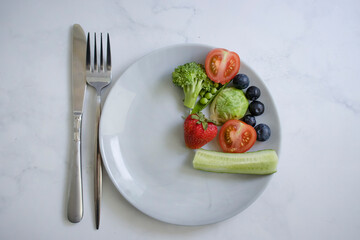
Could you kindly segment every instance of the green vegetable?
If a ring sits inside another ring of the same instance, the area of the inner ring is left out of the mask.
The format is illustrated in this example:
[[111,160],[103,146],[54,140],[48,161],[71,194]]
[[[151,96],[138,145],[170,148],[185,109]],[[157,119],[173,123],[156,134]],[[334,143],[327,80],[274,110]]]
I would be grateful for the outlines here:
[[238,153],[227,153],[198,149],[193,160],[193,166],[195,169],[213,172],[231,173],[254,174],[271,174],[277,172],[278,157],[275,150],[268,149],[254,152]]
[[209,92],[205,94],[205,98],[210,99],[212,98],[212,94]]
[[206,98],[204,97],[200,99],[200,103],[205,105],[206,104],[207,104],[209,100]]
[[249,103],[242,90],[237,89],[233,87],[224,89],[220,92],[212,102],[210,108],[210,119],[220,125],[231,119],[239,119],[243,117],[248,109]]
[[194,108],[195,104],[200,92],[202,89],[207,92],[211,90],[214,86],[214,84],[207,76],[205,69],[202,65],[195,62],[191,62],[177,67],[172,74],[173,83],[178,86],[183,88],[185,98],[184,99],[184,105],[189,108]]
[[[213,95],[211,99],[210,98],[206,104],[205,102],[205,104],[201,102],[201,98],[197,103],[193,109],[191,113],[192,114],[198,113],[199,112],[204,109],[207,105],[211,103],[213,99],[217,96],[217,94],[225,88],[230,82],[229,82],[225,84],[219,88],[217,92]],[[219,86],[219,85],[217,82],[215,85]]]

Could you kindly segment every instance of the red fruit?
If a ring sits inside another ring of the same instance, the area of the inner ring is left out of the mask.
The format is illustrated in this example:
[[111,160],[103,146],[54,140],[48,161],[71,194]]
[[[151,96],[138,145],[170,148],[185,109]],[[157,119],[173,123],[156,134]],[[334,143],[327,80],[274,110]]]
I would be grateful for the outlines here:
[[207,120],[202,113],[197,113],[199,114],[192,114],[187,117],[184,123],[184,137],[186,146],[192,149],[196,149],[200,148],[215,138],[217,134],[217,128],[215,124],[210,121]]

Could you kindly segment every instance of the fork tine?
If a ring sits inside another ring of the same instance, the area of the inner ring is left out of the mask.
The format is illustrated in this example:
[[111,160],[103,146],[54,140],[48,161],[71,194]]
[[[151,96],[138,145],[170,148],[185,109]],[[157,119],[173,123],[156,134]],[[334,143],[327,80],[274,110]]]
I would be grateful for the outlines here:
[[96,71],[98,70],[97,55],[97,49],[96,44],[97,46],[96,41],[96,33],[94,33],[94,70]]
[[90,33],[88,33],[87,40],[87,44],[86,59],[86,70],[90,70],[91,66],[91,58],[90,53],[91,55],[90,48]]
[[110,46],[110,42],[109,33],[107,33],[107,57],[106,64],[107,70],[109,70],[110,72],[111,68],[111,55]]
[[103,45],[102,34],[101,32],[100,45],[100,70],[102,71],[104,70],[104,66],[103,51]]

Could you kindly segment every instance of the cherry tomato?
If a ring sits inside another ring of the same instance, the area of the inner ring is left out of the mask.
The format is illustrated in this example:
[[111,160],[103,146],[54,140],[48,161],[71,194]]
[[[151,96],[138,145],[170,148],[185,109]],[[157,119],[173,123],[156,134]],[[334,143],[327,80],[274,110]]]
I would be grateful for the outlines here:
[[213,82],[218,83],[224,84],[228,82],[232,79],[238,74],[240,67],[240,59],[237,53],[226,50],[227,49],[217,48],[209,52],[206,58],[205,62],[205,66],[206,72],[208,76]]
[[257,135],[255,129],[251,126],[239,120],[228,120],[222,127],[220,131],[219,138],[220,146],[224,152],[237,153],[242,153],[247,151],[253,146],[256,141]]

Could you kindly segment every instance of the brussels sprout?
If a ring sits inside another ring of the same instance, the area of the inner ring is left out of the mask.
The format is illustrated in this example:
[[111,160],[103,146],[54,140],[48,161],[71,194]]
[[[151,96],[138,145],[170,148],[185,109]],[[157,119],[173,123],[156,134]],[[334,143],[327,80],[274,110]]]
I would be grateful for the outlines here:
[[237,89],[233,87],[231,87],[223,90],[216,96],[211,104],[210,109],[210,119],[220,125],[231,119],[238,119],[243,117],[248,109],[249,103],[242,90]]

